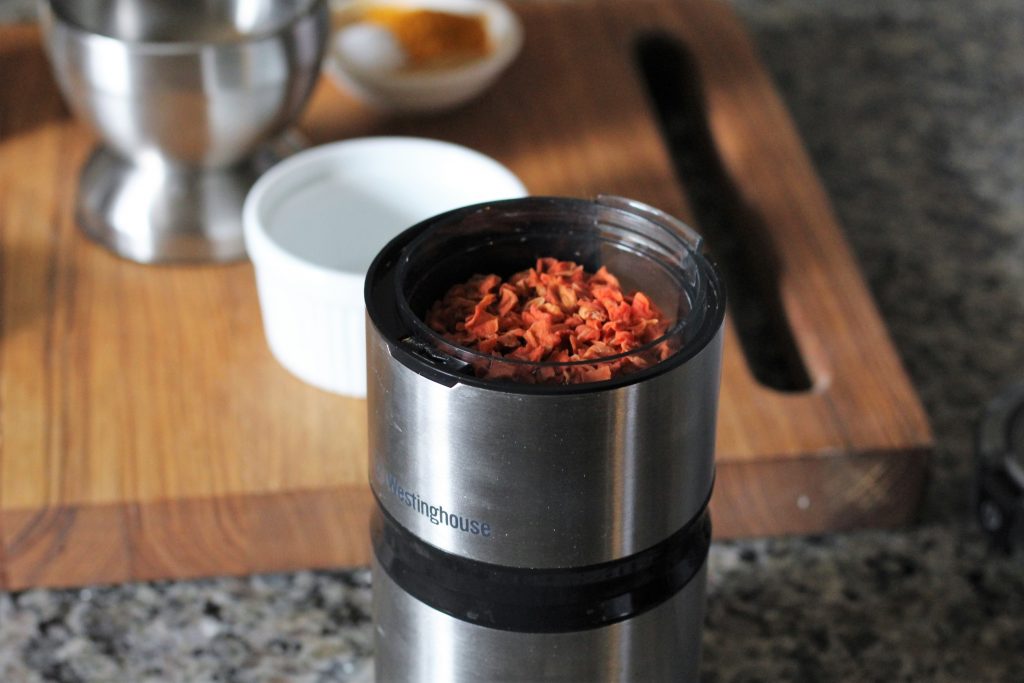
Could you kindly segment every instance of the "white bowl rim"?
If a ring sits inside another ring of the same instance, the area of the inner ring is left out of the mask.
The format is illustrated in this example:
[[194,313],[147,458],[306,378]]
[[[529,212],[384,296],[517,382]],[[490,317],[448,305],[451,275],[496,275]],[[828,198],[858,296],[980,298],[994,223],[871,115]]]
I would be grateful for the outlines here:
[[527,188],[514,173],[498,161],[474,149],[454,143],[430,138],[407,136],[372,136],[342,140],[308,148],[276,164],[259,178],[246,196],[243,208],[243,225],[246,247],[251,261],[257,269],[264,267],[285,270],[289,277],[314,286],[328,288],[321,291],[322,296],[334,298],[330,292],[343,288],[351,292],[354,287],[361,293],[366,274],[338,270],[304,260],[283,246],[268,233],[260,215],[266,196],[275,187],[303,169],[321,163],[326,159],[355,152],[364,153],[367,148],[405,146],[419,154],[425,151],[439,151],[456,152],[468,161],[488,167],[500,177],[508,189],[508,193],[502,192],[495,200],[527,196]]

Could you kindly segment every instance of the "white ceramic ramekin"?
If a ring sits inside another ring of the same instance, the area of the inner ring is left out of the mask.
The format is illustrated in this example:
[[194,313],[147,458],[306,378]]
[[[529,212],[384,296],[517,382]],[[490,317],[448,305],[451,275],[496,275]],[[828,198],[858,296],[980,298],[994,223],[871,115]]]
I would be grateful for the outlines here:
[[527,190],[514,174],[496,161],[476,151],[450,143],[419,138],[381,137],[346,140],[306,150],[274,166],[255,184],[244,203],[245,244],[254,266],[265,333],[272,353],[285,368],[304,381],[325,390],[349,396],[366,396],[363,281],[371,260],[390,239],[417,222],[447,210],[479,202],[524,196]]

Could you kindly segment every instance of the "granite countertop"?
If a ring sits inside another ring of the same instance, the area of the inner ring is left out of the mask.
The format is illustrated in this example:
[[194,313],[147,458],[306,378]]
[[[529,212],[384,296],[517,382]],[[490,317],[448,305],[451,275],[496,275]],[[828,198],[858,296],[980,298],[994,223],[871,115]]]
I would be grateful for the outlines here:
[[[969,502],[973,473],[972,429],[981,407],[1010,381],[1024,376],[1024,6],[1017,0],[914,2],[910,0],[732,0],[753,34],[802,133],[935,428],[937,443],[931,479],[919,526],[900,531],[716,543],[711,550],[702,678],[709,683],[771,681],[1024,681],[1024,557],[1006,557],[990,551],[972,519]],[[369,573],[358,569],[66,590],[35,590],[0,594],[0,682],[38,681],[366,681],[372,649]],[[0,0],[0,22],[23,16],[27,2]]]

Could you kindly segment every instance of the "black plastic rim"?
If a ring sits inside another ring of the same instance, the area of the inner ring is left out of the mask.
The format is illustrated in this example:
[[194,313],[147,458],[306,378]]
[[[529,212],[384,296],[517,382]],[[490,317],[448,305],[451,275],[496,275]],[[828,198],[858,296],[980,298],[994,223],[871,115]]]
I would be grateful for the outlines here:
[[375,556],[381,567],[400,588],[428,606],[460,620],[499,630],[535,633],[571,632],[598,628],[635,617],[665,602],[688,584],[704,566],[711,541],[711,523],[706,504],[688,524],[661,543],[626,558],[588,566],[552,569],[529,569],[492,564],[457,556],[424,542],[402,526],[379,505],[379,501],[371,521],[371,534]]
[[526,204],[539,205],[563,201],[582,202],[587,200],[557,197],[529,197],[484,203],[460,208],[433,217],[411,227],[391,240],[378,254],[369,267],[364,286],[364,297],[369,320],[387,344],[393,357],[406,367],[420,375],[448,386],[461,383],[487,390],[530,395],[581,393],[612,390],[639,382],[678,367],[698,354],[713,340],[723,325],[725,313],[725,289],[716,267],[704,253],[694,253],[696,264],[708,283],[706,305],[698,331],[682,348],[667,359],[648,368],[606,381],[565,385],[531,384],[478,379],[437,361],[436,355],[401,342],[410,333],[399,313],[397,302],[400,289],[396,281],[398,260],[404,248],[436,223],[483,210],[499,208],[509,209]]

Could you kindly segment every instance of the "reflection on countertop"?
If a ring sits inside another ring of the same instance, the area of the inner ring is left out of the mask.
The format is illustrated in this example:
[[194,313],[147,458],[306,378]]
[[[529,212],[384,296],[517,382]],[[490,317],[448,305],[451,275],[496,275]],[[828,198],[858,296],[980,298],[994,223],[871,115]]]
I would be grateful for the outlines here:
[[[1024,370],[1024,94],[1024,7],[1016,0],[977,3],[874,0],[851,4],[833,0],[733,0],[754,36],[810,151],[935,428],[937,444],[929,490],[919,526],[903,531],[719,543],[711,550],[703,680],[711,682],[782,681],[1024,681],[1024,560],[991,554],[971,519],[972,429],[982,405]],[[372,646],[369,573],[360,570],[142,584],[68,591],[36,590],[0,595],[0,681],[341,681],[365,679]],[[0,0],[0,21],[32,14],[32,2]]]

